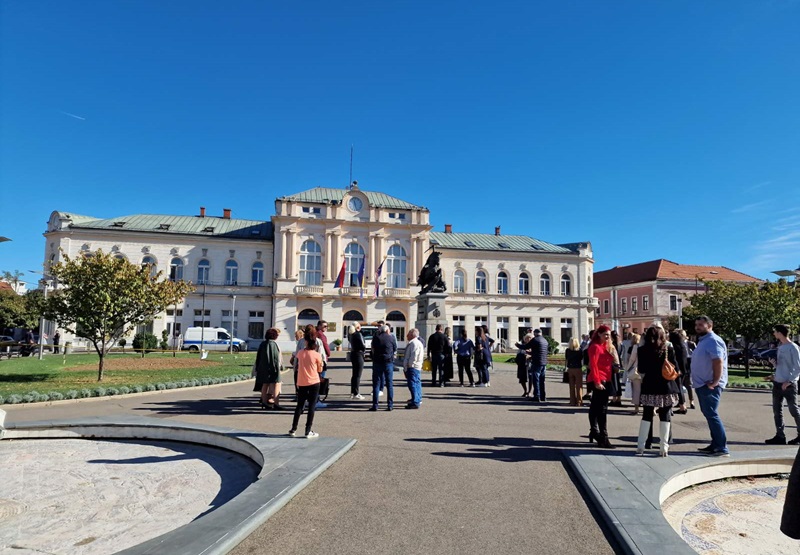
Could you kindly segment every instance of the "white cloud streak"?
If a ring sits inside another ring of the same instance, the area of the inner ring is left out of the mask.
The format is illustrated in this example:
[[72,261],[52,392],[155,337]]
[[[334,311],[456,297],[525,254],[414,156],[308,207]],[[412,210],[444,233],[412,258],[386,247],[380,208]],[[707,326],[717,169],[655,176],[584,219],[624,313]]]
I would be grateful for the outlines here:
[[65,115],[85,122],[86,118],[81,116],[64,111],[61,111],[59,112]]

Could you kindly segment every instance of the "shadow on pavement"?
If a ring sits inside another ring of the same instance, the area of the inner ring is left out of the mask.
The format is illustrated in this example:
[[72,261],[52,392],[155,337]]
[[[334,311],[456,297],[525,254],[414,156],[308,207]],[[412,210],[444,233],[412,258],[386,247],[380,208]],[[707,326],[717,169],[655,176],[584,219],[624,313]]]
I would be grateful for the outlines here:
[[454,451],[433,451],[432,455],[448,457],[487,459],[513,463],[533,461],[562,461],[562,449],[569,449],[573,451],[600,452],[608,452],[604,450],[587,448],[587,443],[574,441],[553,441],[543,440],[539,441],[529,438],[509,438],[497,437],[493,439],[488,439],[465,437],[439,437],[437,438],[409,438],[405,441],[446,445],[454,445],[469,446],[465,449]]

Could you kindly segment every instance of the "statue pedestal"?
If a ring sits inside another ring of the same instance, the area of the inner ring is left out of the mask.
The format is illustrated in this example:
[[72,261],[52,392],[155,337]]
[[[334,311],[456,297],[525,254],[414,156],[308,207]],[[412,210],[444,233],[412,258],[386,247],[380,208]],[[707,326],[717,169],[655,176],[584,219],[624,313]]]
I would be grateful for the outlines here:
[[417,296],[418,306],[417,318],[414,326],[419,330],[422,341],[426,344],[429,337],[435,332],[435,328],[437,324],[443,325],[443,330],[450,325],[447,317],[445,300],[448,296],[445,292],[439,293],[429,292]]

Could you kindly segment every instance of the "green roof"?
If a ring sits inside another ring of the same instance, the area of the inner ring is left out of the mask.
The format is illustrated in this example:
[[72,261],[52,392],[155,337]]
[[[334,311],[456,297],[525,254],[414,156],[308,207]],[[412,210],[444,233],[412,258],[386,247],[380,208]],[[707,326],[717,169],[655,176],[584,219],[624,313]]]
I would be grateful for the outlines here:
[[526,252],[534,252],[568,254],[575,254],[574,250],[535,239],[527,236],[517,235],[502,235],[471,233],[456,233],[430,232],[430,243],[443,248],[467,250]]
[[74,224],[76,223],[80,224],[96,220],[98,219],[94,217],[62,212],[58,212],[59,216],[64,219],[70,219]]
[[71,217],[72,221],[71,228],[106,229],[117,231],[152,232],[152,233],[194,235],[198,236],[261,240],[273,240],[273,234],[271,222],[239,219],[226,219],[221,217],[211,216],[206,217],[165,215],[136,214],[108,219],[98,219],[86,217]]
[[[279,197],[279,200],[286,200],[298,202],[305,202],[319,204],[327,204],[331,201],[336,201],[341,202],[349,189],[344,189],[316,187],[296,194]],[[370,205],[380,208],[412,210],[425,210],[424,207],[412,204],[384,193],[355,189],[365,195]]]

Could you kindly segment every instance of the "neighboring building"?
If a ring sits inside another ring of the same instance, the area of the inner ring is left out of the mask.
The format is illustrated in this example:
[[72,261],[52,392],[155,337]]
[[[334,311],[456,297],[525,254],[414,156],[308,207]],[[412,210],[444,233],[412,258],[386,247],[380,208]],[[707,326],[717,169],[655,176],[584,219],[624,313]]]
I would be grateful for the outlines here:
[[[406,333],[416,323],[417,278],[432,246],[442,252],[442,266],[449,293],[447,312],[456,333],[463,325],[471,333],[475,326],[487,323],[491,334],[513,344],[526,327],[539,327],[563,343],[593,328],[595,302],[592,292],[592,253],[590,243],[555,245],[524,236],[481,234],[443,233],[432,233],[428,209],[382,193],[361,190],[355,185],[347,189],[317,188],[276,199],[272,221],[233,220],[228,209],[222,217],[207,216],[203,208],[198,216],[167,216],[139,215],[104,219],[54,212],[47,227],[45,261],[58,261],[60,249],[72,256],[100,249],[165,272],[166,278],[191,280],[198,288],[183,304],[162,314],[147,328],[160,337],[161,330],[181,331],[194,324],[231,328],[231,306],[235,298],[234,335],[258,343],[270,325],[281,329],[281,348],[294,348],[294,330],[322,319],[329,321],[328,340],[345,339],[345,328],[353,321],[389,320],[402,347]],[[337,278],[344,265],[344,285],[335,288]],[[383,264],[376,297],[376,271]],[[363,282],[357,277],[363,265]]]
[[619,331],[640,333],[656,320],[666,324],[670,317],[680,317],[682,310],[690,304],[690,297],[705,290],[704,281],[717,280],[741,283],[760,282],[759,279],[725,267],[713,266],[681,265],[664,259],[651,261],[594,273],[595,293],[599,303],[596,312],[596,324],[606,324]]

